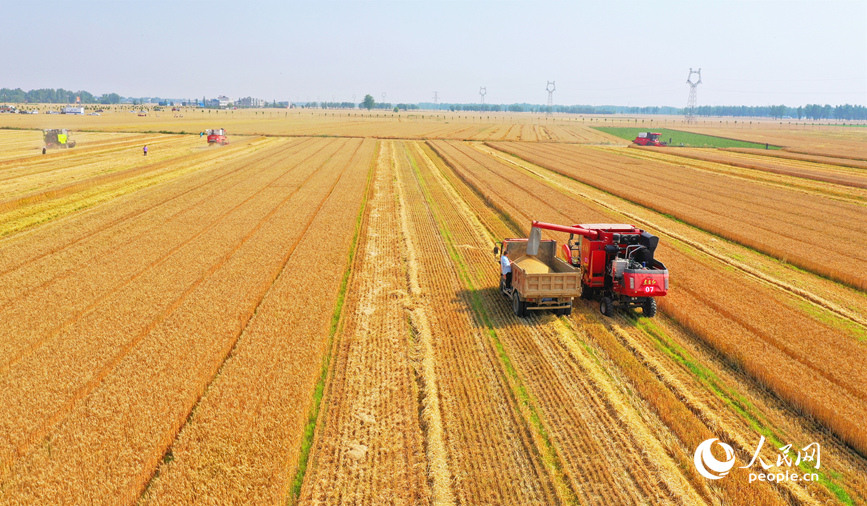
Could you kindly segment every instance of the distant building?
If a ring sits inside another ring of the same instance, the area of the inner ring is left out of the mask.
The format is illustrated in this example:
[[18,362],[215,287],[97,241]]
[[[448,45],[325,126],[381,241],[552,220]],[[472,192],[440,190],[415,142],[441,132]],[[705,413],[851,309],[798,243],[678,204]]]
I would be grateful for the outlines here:
[[220,95],[215,99],[210,99],[206,101],[206,106],[208,107],[221,108],[225,108],[229,107],[232,103],[230,98],[225,96]]
[[238,101],[237,105],[241,107],[260,108],[265,107],[266,103],[265,100],[251,97],[245,97],[247,98],[242,98]]

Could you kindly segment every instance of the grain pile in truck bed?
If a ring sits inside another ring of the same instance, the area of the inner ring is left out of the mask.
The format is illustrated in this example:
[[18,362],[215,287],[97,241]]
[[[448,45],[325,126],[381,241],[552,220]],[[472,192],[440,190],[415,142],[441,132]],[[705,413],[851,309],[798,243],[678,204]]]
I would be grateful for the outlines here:
[[518,265],[528,274],[539,274],[552,272],[549,266],[534,256],[525,255],[518,258],[515,262]]

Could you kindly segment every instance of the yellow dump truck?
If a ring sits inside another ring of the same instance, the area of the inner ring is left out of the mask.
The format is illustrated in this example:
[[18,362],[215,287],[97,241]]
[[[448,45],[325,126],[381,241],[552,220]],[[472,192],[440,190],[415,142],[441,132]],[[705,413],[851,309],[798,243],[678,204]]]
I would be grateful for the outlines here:
[[505,296],[511,299],[514,312],[519,317],[525,317],[528,311],[537,310],[553,310],[560,315],[570,315],[572,310],[572,299],[581,295],[581,271],[556,257],[556,240],[540,240],[537,255],[527,255],[528,239],[518,239],[505,239],[499,248],[495,248],[495,254],[506,252],[512,269],[511,284],[507,284],[506,276],[501,276],[500,289]]

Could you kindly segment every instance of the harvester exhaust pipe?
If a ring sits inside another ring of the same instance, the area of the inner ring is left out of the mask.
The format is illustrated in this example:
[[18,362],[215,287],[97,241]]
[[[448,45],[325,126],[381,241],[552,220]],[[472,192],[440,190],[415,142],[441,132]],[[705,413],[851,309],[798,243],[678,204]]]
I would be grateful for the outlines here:
[[526,255],[533,256],[537,255],[539,250],[541,238],[541,229],[534,226],[532,226],[527,245]]

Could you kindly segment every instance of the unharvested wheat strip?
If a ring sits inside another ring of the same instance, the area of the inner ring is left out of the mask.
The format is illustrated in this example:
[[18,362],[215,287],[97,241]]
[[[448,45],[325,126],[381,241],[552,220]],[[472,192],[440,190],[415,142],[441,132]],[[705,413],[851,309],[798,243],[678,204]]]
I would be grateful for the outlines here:
[[[187,290],[183,299],[122,357],[88,395],[86,402],[75,407],[62,424],[51,432],[53,459],[40,447],[31,452],[18,464],[3,490],[5,498],[34,493],[43,502],[56,502],[62,491],[61,483],[71,484],[82,498],[100,498],[114,502],[127,502],[139,496],[168,445],[186,419],[195,401],[216,372],[246,324],[310,225],[320,213],[324,202],[333,202],[342,196],[335,189],[345,171],[348,157],[338,156],[313,174],[308,186],[293,184],[273,187],[272,198],[277,206],[260,219],[237,246],[210,269],[210,276]],[[34,491],[32,484],[41,482],[48,485]],[[113,410],[113,416],[107,419],[99,414]],[[123,407],[117,412],[120,399]],[[105,439],[104,434],[116,435]]]
[[[116,250],[150,235],[170,221],[181,220],[194,209],[225,192],[229,192],[242,181],[268,171],[268,164],[262,162],[271,157],[280,157],[295,151],[291,145],[274,147],[254,157],[242,157],[228,161],[215,169],[201,171],[190,181],[183,180],[159,187],[156,191],[144,191],[135,194],[135,198],[127,198],[123,205],[111,206],[125,214],[100,212],[65,220],[62,224],[45,226],[38,231],[8,239],[6,250],[15,255],[6,258],[5,271],[0,272],[0,306],[8,305],[12,300],[22,298],[31,291],[62,276],[66,276],[97,260],[103,261]],[[78,229],[80,221],[87,221],[92,230],[68,242],[57,236],[66,228]],[[139,205],[140,209],[129,209]]]
[[364,222],[342,317],[342,330],[338,338],[338,353],[332,366],[332,377],[324,398],[321,415],[327,422],[319,428],[304,481],[300,504],[374,504],[386,499],[393,504],[427,504],[431,494],[426,470],[430,465],[425,457],[418,402],[420,393],[413,369],[419,368],[407,315],[412,310],[401,242],[395,240],[395,234],[400,228],[393,184],[392,156],[393,144],[385,141],[380,147],[371,197],[367,205]]
[[223,366],[197,405],[195,413],[170,447],[174,461],[162,465],[141,503],[176,504],[199,500],[227,503],[277,504],[286,501],[292,484],[313,390],[326,348],[330,322],[343,274],[347,266],[347,253],[362,197],[374,149],[374,141],[354,141],[341,152],[339,163],[346,170],[313,221]]
[[442,238],[408,157],[405,153],[397,158],[398,187],[402,201],[407,203],[410,235],[418,251],[420,293],[426,294],[432,335],[437,336],[434,346],[442,412],[455,498],[458,503],[549,504],[557,500],[551,480],[539,456],[502,370],[496,351],[477,323],[465,310],[471,303]]
[[[0,379],[5,399],[21,399],[0,412],[0,421],[8,438],[2,450],[2,470],[7,469],[15,455],[27,449],[34,439],[51,427],[90,389],[96,385],[97,378],[110,370],[112,356],[121,357],[131,349],[132,344],[141,340],[148,329],[163,318],[190,288],[207,277],[212,264],[231,252],[256,224],[274,208],[273,191],[259,188],[245,203],[228,214],[235,219],[224,221],[222,226],[209,228],[184,247],[179,249],[159,265],[94,305],[89,313],[81,315],[58,333],[47,337],[33,336],[41,346],[36,348],[21,361],[5,369]],[[311,177],[318,166],[314,165],[296,171],[278,170],[277,177],[302,181]],[[197,211],[206,215],[219,209],[220,201],[212,201],[213,207],[203,207]],[[245,183],[258,188],[258,183],[250,181]],[[236,203],[228,200],[230,208]],[[273,173],[268,181],[275,181]]]
[[[663,308],[716,347],[721,349],[785,398],[825,421],[843,439],[861,448],[867,438],[855,421],[867,415],[861,408],[863,401],[852,401],[867,395],[863,389],[863,371],[856,366],[864,352],[853,337],[823,324],[775,299],[784,296],[749,278],[739,277],[736,283],[732,281],[733,274],[720,268],[714,262],[667,247],[663,241],[660,254],[672,271],[680,273],[677,287],[663,302]],[[550,212],[541,209],[556,206],[571,213],[567,220],[595,220],[608,221],[608,217],[576,200],[549,195],[532,179],[513,173],[511,184],[496,184],[501,191],[524,204],[537,203],[540,209],[530,214],[534,217]],[[822,388],[793,389],[788,385],[799,385],[805,377]],[[838,398],[836,412],[830,412],[822,399]],[[486,170],[488,180],[497,172],[509,173],[503,167]],[[544,207],[541,200],[526,197],[542,193],[546,195]],[[466,166],[467,170],[476,170],[474,164]],[[849,357],[845,362],[838,359],[842,356]],[[492,167],[497,166],[482,159]],[[775,369],[768,369],[773,362]]]
[[[573,488],[582,502],[622,503],[632,501],[669,502],[673,490],[682,495],[680,501],[695,501],[698,497],[681,477],[673,482],[671,488],[661,487],[650,473],[651,469],[664,469],[671,478],[679,476],[676,464],[668,459],[658,441],[636,441],[631,431],[623,430],[623,419],[631,419],[635,428],[643,427],[643,423],[636,413],[625,408],[624,401],[605,398],[582,382],[575,382],[573,378],[586,376],[587,371],[577,367],[556,343],[562,329],[556,326],[556,320],[536,322],[530,325],[508,325],[515,319],[499,293],[491,292],[481,296],[486,313],[493,317],[498,329],[497,333],[509,351],[509,356],[537,402],[540,417],[547,426],[556,450],[563,460],[564,470],[573,482]],[[450,193],[448,186],[436,185],[434,181],[443,181],[429,172],[431,197],[436,201],[450,231],[449,235],[455,242],[472,246],[456,251],[471,268],[469,272],[476,286],[496,286],[499,276],[490,266],[487,237],[481,236],[468,223],[460,207],[454,204],[459,198],[456,193]],[[641,433],[650,434],[645,427]],[[607,465],[598,465],[604,459]],[[608,414],[617,411],[616,417]],[[652,457],[644,456],[652,451]]]
[[[18,329],[13,338],[3,342],[4,359],[0,366],[1,372],[45,342],[51,339],[108,298],[127,288],[128,284],[152,271],[165,268],[164,264],[172,255],[209,232],[220,227],[221,223],[231,219],[232,213],[257,200],[266,203],[268,186],[286,175],[277,165],[243,181],[223,197],[191,208],[185,213],[152,232],[134,234],[139,240],[102,257],[98,263],[84,265],[72,278],[60,279],[58,283],[50,284],[20,300],[14,301],[0,311],[0,317],[8,322],[9,328]],[[292,156],[292,149],[276,158],[277,162]],[[327,151],[319,155],[321,160],[330,155]]]

